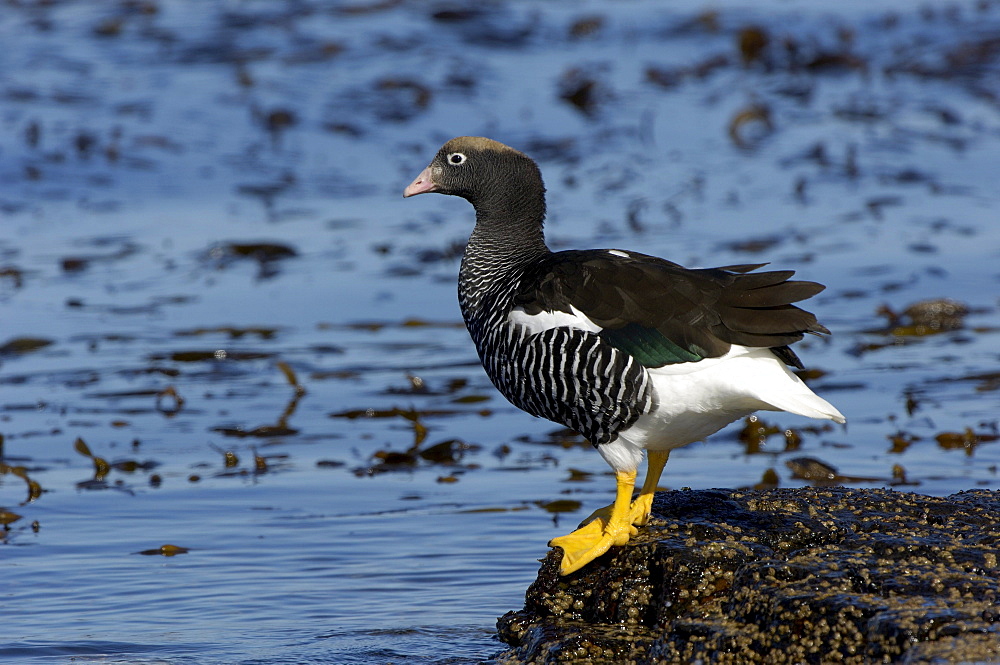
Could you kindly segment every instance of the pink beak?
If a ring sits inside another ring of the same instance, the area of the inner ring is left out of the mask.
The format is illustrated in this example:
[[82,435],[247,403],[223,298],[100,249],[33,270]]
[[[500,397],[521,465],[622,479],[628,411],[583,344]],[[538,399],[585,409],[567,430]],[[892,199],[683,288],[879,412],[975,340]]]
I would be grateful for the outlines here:
[[433,192],[438,189],[437,184],[432,181],[431,174],[431,167],[427,166],[410,185],[406,187],[403,193],[404,198],[424,193]]

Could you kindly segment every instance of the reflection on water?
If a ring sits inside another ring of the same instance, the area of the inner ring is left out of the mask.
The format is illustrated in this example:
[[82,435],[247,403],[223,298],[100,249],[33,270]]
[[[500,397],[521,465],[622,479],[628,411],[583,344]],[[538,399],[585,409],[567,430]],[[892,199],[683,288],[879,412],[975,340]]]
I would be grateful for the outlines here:
[[445,139],[458,134],[488,134],[538,157],[550,192],[549,240],[553,247],[633,246],[693,266],[768,261],[830,286],[810,304],[835,336],[799,345],[812,385],[850,418],[847,431],[775,413],[732,426],[711,440],[676,451],[662,482],[668,487],[787,486],[833,482],[945,494],[973,487],[997,488],[998,291],[995,159],[1000,126],[995,97],[998,11],[991,3],[959,2],[946,9],[841,3],[835,13],[808,5],[535,3],[519,0],[491,4],[132,2],[10,5],[0,16],[6,46],[0,79],[0,390],[0,556],[5,564],[2,657],[19,662],[473,662],[495,654],[494,618],[519,605],[548,541],[609,500],[613,486],[603,461],[575,435],[515,411],[489,385],[458,317],[454,275],[472,217],[464,202],[441,198],[417,207],[401,202],[400,191]]

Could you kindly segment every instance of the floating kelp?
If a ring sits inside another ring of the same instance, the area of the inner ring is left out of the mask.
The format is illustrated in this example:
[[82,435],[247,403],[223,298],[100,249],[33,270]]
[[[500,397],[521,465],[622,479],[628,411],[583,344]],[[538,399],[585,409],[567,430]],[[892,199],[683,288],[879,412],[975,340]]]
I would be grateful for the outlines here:
[[921,437],[915,435],[910,433],[900,431],[896,433],[888,435],[887,436],[891,444],[889,451],[890,453],[899,454],[903,453],[914,443],[921,440]]
[[225,269],[240,261],[254,261],[258,266],[258,279],[270,279],[278,274],[280,262],[298,257],[299,253],[293,246],[276,242],[224,242],[213,245],[202,253],[202,259],[209,265],[217,270]]
[[791,470],[793,478],[807,480],[816,483],[833,483],[840,477],[836,468],[816,458],[810,457],[799,457],[786,460],[785,465]]
[[983,431],[977,432],[970,427],[965,428],[962,432],[942,432],[936,435],[935,438],[940,448],[947,450],[957,449],[965,451],[968,456],[972,456],[977,446],[982,443],[998,441],[1000,435],[995,430],[995,423],[994,426],[994,431],[987,432]]
[[546,512],[554,514],[574,512],[579,511],[582,506],[582,502],[570,499],[561,499],[550,501],[539,501],[534,503]]
[[818,487],[851,483],[874,482],[884,482],[886,478],[859,476],[848,476],[840,474],[835,467],[817,458],[805,456],[790,459],[785,461],[785,465],[791,470],[793,478],[806,480]]
[[808,425],[797,430],[789,429],[782,429],[775,425],[766,422],[756,415],[751,415],[744,419],[744,424],[738,435],[738,439],[746,446],[746,454],[753,454],[761,452],[767,439],[772,436],[779,434],[783,435],[785,441],[784,452],[798,450],[802,442],[801,432],[817,433],[829,429],[822,425]]
[[879,306],[876,313],[886,319],[887,326],[869,329],[864,333],[882,336],[886,341],[859,343],[851,351],[856,355],[889,347],[909,344],[924,337],[961,330],[965,328],[965,318],[971,311],[967,305],[948,298],[938,298],[915,302],[898,312],[885,304]]
[[224,461],[224,465],[227,469],[239,466],[239,458],[233,451],[222,449],[210,443],[210,447],[217,452],[223,455]]
[[780,486],[780,478],[776,470],[772,468],[768,468],[762,475],[761,480],[756,483],[752,486],[752,489],[759,490],[769,490],[774,489]]
[[184,406],[185,401],[183,397],[179,394],[174,386],[167,386],[156,393],[155,404],[155,409],[167,417],[172,417],[178,414]]
[[17,289],[23,288],[24,283],[24,271],[16,266],[6,265],[0,266],[0,285],[5,284]]
[[243,438],[248,437],[265,438],[291,436],[297,434],[299,430],[290,426],[288,422],[297,410],[300,400],[306,395],[307,391],[299,382],[297,375],[293,368],[282,360],[275,364],[289,385],[294,388],[294,393],[275,423],[271,425],[262,425],[248,429],[241,426],[219,426],[211,429],[225,436]]
[[[433,465],[458,466],[466,452],[478,451],[481,447],[455,438],[439,442],[426,447],[420,447],[425,435],[418,432],[415,437],[415,442],[407,451],[377,450],[371,458],[376,462],[372,466],[356,468],[353,473],[358,476],[372,476],[387,472],[415,470],[423,462]],[[459,470],[469,470],[479,468],[476,464],[459,466]]]
[[654,66],[648,67],[645,71],[645,77],[646,81],[659,87],[669,89],[676,87],[690,79],[703,79],[715,72],[731,65],[731,59],[724,55],[711,56],[692,66],[669,68]]
[[[27,468],[20,465],[11,465],[0,461],[0,478],[4,475],[11,475],[19,478],[25,482],[27,489],[27,496],[21,505],[25,505],[38,499],[44,491],[40,484],[29,477]],[[0,448],[1,453],[3,448]],[[1,460],[3,455],[0,455]]]
[[265,438],[289,436],[297,434],[299,430],[285,426],[273,425],[262,425],[250,429],[246,429],[239,427],[232,427],[220,426],[211,428],[211,430],[228,437],[245,438]]
[[933,335],[963,328],[965,318],[970,312],[968,305],[947,298],[941,298],[916,302],[908,306],[900,312],[895,312],[887,305],[882,305],[877,313],[887,319],[888,327],[876,332],[882,332],[900,337],[922,336]]
[[328,414],[332,418],[344,418],[352,420],[360,418],[393,418],[400,417],[413,422],[422,417],[443,417],[468,414],[468,411],[444,409],[428,409],[418,410],[393,407],[388,409],[377,409],[373,408],[361,409],[354,409]]
[[263,340],[273,340],[281,328],[275,327],[251,326],[240,327],[234,326],[217,326],[215,327],[202,327],[176,331],[174,334],[179,337],[197,337],[211,335],[224,335],[231,339],[241,339],[248,336],[252,336],[257,337]]
[[34,352],[52,345],[54,341],[48,338],[32,337],[20,337],[13,338],[0,345],[0,356],[17,355],[21,355]]
[[117,460],[111,463],[105,458],[94,454],[82,438],[77,438],[74,444],[74,450],[79,454],[92,460],[94,465],[94,478],[77,484],[79,489],[120,489],[131,492],[132,491],[122,486],[120,480],[115,484],[110,484],[105,480],[112,469],[118,471],[130,474],[139,471],[150,471],[160,466],[159,462],[152,460],[141,461],[132,459]]
[[743,149],[752,149],[774,131],[774,124],[770,107],[765,104],[756,103],[739,110],[731,119],[727,130],[731,140],[736,147]]
[[189,548],[169,544],[165,544],[157,548],[144,550],[135,553],[137,554],[147,556],[157,556],[155,555],[170,557],[181,554],[185,554],[190,552]]
[[94,479],[101,482],[111,469],[107,460],[102,457],[97,456],[92,453],[89,447],[82,438],[77,438],[74,444],[74,450],[81,455],[91,459],[94,465]]
[[971,381],[979,384],[974,388],[978,392],[992,392],[1000,389],[1000,371],[993,372],[977,373],[954,378],[947,378],[940,380],[946,382]]
[[568,468],[568,477],[566,478],[566,482],[582,482],[589,481],[594,477],[594,472],[572,468]]
[[0,509],[0,526],[2,526],[4,530],[10,530],[10,525],[23,518],[18,514],[4,509]]
[[584,70],[577,68],[571,68],[563,74],[558,84],[559,88],[558,97],[571,105],[587,117],[595,114],[600,103],[610,94],[605,85]]
[[458,439],[449,439],[419,450],[418,454],[421,459],[436,464],[453,464],[458,463],[466,452],[480,449],[479,447],[468,443]]

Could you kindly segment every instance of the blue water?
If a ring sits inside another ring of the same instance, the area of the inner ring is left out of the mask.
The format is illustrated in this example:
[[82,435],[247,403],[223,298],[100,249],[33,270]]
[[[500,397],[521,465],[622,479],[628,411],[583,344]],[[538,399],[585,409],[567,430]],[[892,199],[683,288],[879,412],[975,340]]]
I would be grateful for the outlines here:
[[[494,639],[494,619],[521,604],[550,538],[568,530],[612,495],[608,469],[588,445],[510,407],[489,385],[461,323],[455,298],[456,250],[471,231],[471,211],[465,201],[429,196],[403,202],[401,192],[447,138],[462,134],[490,135],[539,157],[549,192],[548,236],[552,247],[633,247],[693,266],[765,262],[829,286],[808,305],[835,334],[796,347],[808,366],[825,372],[812,385],[850,418],[846,431],[777,413],[763,419],[802,434],[797,452],[776,435],[751,455],[733,428],[674,453],[661,483],[667,487],[749,487],[773,469],[784,487],[804,485],[785,465],[800,455],[819,458],[859,486],[886,487],[899,464],[909,482],[898,489],[943,495],[974,487],[998,488],[998,294],[1000,242],[996,161],[1000,121],[994,98],[1000,55],[988,46],[1000,25],[997,7],[962,1],[946,11],[903,3],[839,3],[836,10],[805,3],[500,2],[492,4],[249,2],[92,3],[5,5],[0,17],[0,426],[4,439],[0,508],[22,516],[0,535],[0,658],[19,663],[462,663],[488,660],[504,646]],[[970,312],[955,330],[923,337],[892,336],[878,312],[940,297],[962,302]],[[405,453],[419,440],[420,450],[451,440],[452,459],[421,459],[382,473],[385,453]],[[770,39],[763,59],[743,64],[736,43],[747,26],[759,26]],[[108,463],[140,463],[96,476],[94,462],[73,448],[77,438]],[[753,120],[730,135],[733,119],[758,104],[770,121]],[[578,107],[559,96],[592,81],[590,103]],[[142,553],[170,544],[188,550],[174,556]],[[649,81],[649,68],[668,73],[669,88]],[[894,434],[912,441],[902,452],[891,452]],[[44,491],[30,502],[28,483],[13,466]],[[256,259],[236,247],[257,243]],[[298,396],[281,363],[305,391]]]

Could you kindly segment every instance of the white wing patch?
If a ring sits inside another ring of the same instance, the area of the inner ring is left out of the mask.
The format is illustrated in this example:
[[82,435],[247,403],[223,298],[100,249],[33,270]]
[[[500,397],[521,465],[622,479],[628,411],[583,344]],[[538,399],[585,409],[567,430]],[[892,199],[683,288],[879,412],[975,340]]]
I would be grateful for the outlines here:
[[620,250],[614,249],[610,249],[612,250],[607,250],[609,254],[622,258],[630,258],[630,256],[627,252]]
[[575,307],[571,307],[572,313],[557,311],[542,311],[537,314],[530,315],[521,307],[515,307],[509,314],[507,319],[508,323],[525,327],[531,335],[539,333],[556,327],[567,327],[596,333],[600,333],[603,329]]

